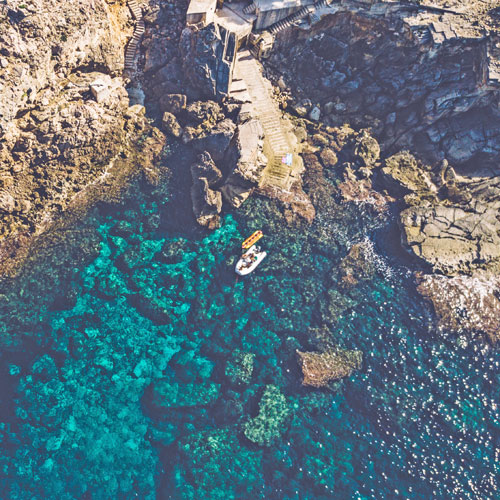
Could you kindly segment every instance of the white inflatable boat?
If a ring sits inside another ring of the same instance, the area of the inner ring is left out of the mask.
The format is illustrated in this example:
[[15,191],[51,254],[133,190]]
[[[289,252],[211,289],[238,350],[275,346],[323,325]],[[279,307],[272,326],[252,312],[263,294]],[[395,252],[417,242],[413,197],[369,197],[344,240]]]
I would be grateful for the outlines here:
[[247,275],[254,271],[256,267],[260,264],[267,254],[264,250],[263,252],[260,247],[254,244],[264,236],[261,230],[256,231],[242,243],[242,248],[243,254],[236,265],[235,271],[238,275],[243,276]]
[[235,271],[238,275],[243,276],[247,275],[254,271],[257,267],[267,255],[266,251],[262,251],[260,247],[253,245],[242,256],[236,264]]

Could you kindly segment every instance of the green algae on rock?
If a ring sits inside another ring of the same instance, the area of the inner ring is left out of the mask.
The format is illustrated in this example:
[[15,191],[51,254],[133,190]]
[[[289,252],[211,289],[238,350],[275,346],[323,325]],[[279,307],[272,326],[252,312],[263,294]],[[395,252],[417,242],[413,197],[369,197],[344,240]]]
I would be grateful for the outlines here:
[[262,446],[271,446],[275,440],[279,438],[285,429],[287,419],[290,413],[286,397],[280,392],[279,388],[273,385],[267,385],[259,403],[259,414],[244,424],[244,435],[251,441]]
[[252,376],[255,354],[246,352],[242,352],[238,350],[235,350],[231,357],[228,359],[225,370],[225,374],[233,384],[248,384]]

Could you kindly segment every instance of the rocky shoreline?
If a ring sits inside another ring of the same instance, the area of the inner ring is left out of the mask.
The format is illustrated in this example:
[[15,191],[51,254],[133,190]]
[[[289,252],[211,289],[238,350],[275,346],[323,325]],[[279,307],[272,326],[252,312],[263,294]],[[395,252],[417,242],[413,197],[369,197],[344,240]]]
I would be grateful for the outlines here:
[[[497,280],[500,270],[500,174],[497,163],[500,153],[498,102],[500,98],[499,21],[480,1],[470,1],[466,10],[455,1],[446,13],[386,2],[340,2],[299,27],[290,26],[278,34],[271,57],[262,63],[275,88],[276,100],[290,121],[306,168],[289,191],[262,187],[260,182],[267,164],[264,129],[247,104],[228,98],[217,101],[207,75],[197,69],[207,67],[214,55],[209,49],[214,33],[185,27],[186,1],[167,3],[156,0],[141,3],[145,32],[136,62],[137,70],[122,77],[125,41],[133,33],[133,19],[124,1],[95,0],[93,8],[69,0],[54,7],[45,0],[38,0],[28,6],[16,1],[0,6],[0,16],[7,35],[0,44],[0,157],[2,161],[0,203],[0,271],[6,275],[24,260],[33,241],[98,200],[112,201],[132,176],[141,175],[153,183],[162,175],[159,159],[167,142],[196,151],[198,156],[191,166],[192,186],[190,193],[195,219],[210,230],[218,226],[223,205],[235,210],[254,192],[277,199],[287,224],[312,223],[318,206],[333,195],[347,202],[362,203],[378,214],[396,206],[402,246],[425,273],[418,287],[443,319],[441,295],[446,288],[466,292],[471,283],[490,283],[492,311],[498,306]],[[448,310],[447,328],[457,331],[462,312],[458,306]],[[494,343],[497,337],[489,325],[474,329]],[[330,179],[341,179],[332,190]],[[27,32],[38,34],[31,40]]]

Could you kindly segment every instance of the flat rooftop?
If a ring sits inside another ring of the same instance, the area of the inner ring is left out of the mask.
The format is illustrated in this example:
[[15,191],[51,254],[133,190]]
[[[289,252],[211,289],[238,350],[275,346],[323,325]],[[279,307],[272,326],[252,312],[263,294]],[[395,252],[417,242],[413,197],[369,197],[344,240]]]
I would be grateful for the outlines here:
[[287,9],[295,7],[300,7],[313,4],[315,0],[254,0],[254,3],[261,12],[282,9]]
[[215,21],[220,25],[229,31],[237,34],[238,38],[245,36],[251,33],[253,26],[253,22],[256,18],[256,16],[243,13],[243,4],[229,4],[220,9],[215,12]]

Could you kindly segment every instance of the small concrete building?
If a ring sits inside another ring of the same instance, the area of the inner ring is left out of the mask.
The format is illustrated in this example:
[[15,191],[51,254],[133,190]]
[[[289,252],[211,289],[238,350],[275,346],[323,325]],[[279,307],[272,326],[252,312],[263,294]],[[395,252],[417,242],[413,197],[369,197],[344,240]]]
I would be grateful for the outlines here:
[[186,25],[199,25],[204,26],[208,25],[213,22],[214,16],[215,11],[217,6],[217,0],[191,0],[186,14]]

